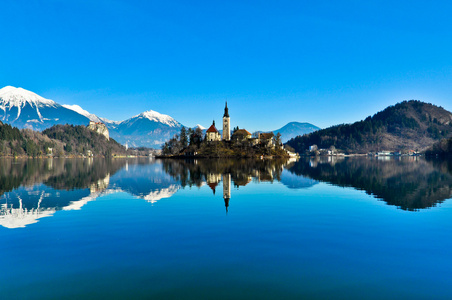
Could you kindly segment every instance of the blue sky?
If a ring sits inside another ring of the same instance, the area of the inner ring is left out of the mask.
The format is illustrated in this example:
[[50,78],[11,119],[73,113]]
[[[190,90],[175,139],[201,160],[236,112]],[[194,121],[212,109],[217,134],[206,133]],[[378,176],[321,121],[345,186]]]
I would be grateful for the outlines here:
[[225,100],[229,105],[232,125],[251,130],[275,130],[290,121],[309,122],[322,128],[337,124],[354,122],[403,100],[416,99],[436,104],[452,111],[452,22],[450,16],[452,5],[449,1],[136,1],[36,1],[2,0],[1,9],[0,86],[11,85],[25,88],[62,104],[77,104],[94,114],[114,120],[122,120],[150,109],[170,115],[186,126],[202,125],[208,127],[214,118],[220,123]]

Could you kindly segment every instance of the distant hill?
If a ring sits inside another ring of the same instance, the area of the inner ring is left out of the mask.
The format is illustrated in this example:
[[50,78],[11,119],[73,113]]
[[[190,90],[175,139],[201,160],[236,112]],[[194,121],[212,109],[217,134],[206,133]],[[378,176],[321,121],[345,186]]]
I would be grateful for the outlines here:
[[291,122],[281,128],[273,131],[275,135],[279,132],[281,135],[281,140],[284,144],[285,143],[292,138],[306,134],[308,134],[321,129],[321,128],[309,123]]
[[364,120],[350,124],[343,124],[334,126],[314,132],[304,136],[294,138],[288,141],[287,145],[293,147],[297,152],[302,153],[306,151],[312,145],[316,145],[320,148],[328,148],[332,146],[349,153],[359,153],[374,152],[384,150],[392,151],[415,150],[423,150],[442,138],[450,137],[452,130],[452,113],[440,107],[427,103],[415,100],[410,100],[388,107],[382,111],[368,117]]

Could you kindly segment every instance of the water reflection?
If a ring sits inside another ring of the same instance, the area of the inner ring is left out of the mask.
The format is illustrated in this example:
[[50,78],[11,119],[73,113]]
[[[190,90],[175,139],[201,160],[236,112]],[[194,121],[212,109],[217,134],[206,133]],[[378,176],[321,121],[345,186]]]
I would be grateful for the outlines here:
[[450,161],[440,161],[436,160],[430,161],[417,157],[404,157],[384,159],[363,157],[359,158],[318,158],[302,160],[298,162],[289,169],[291,173],[343,187],[351,187],[365,191],[390,205],[394,205],[402,209],[412,211],[432,207],[452,197],[452,170]]
[[114,160],[94,159],[66,159],[0,160],[0,225],[9,228],[23,227],[37,222],[41,218],[51,216],[58,210],[75,210],[80,209],[89,202],[111,193],[124,192],[152,203],[171,197],[179,190],[188,187],[198,187],[207,186],[214,195],[222,192],[225,208],[227,213],[235,189],[239,189],[251,184],[279,182],[290,189],[305,189],[324,182],[343,187],[353,187],[383,200],[388,204],[407,210],[413,211],[434,206],[452,197],[452,163],[448,161],[430,161],[414,157],[384,160],[372,158],[347,158],[325,157],[326,158],[303,159],[298,161],[288,160],[183,160],[118,159]]
[[0,173],[0,225],[9,228],[25,227],[27,225],[35,223],[41,218],[51,216],[58,210],[77,210],[87,203],[106,193],[108,188],[111,174],[122,168],[123,163],[119,161],[84,159],[57,159],[11,160],[4,159],[0,161],[1,166]]

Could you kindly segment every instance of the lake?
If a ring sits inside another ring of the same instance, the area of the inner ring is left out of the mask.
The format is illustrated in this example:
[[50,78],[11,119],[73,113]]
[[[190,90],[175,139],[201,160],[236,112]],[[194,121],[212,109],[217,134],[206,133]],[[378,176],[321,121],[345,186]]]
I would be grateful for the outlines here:
[[324,157],[295,161],[273,160],[154,160],[149,158],[125,159],[58,159],[0,160],[0,255],[1,259],[0,294],[2,299],[122,299],[126,298],[177,299],[381,299],[386,298],[409,299],[452,299],[452,162],[410,157],[378,159],[374,158],[344,158]]

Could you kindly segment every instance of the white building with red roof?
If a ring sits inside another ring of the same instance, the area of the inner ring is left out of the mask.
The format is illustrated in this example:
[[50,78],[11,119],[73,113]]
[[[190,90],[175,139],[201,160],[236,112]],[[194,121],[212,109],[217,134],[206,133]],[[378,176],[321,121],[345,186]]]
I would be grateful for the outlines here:
[[219,132],[216,128],[215,125],[215,121],[213,121],[213,124],[207,129],[206,134],[206,139],[208,142],[217,141],[221,141],[221,136]]

